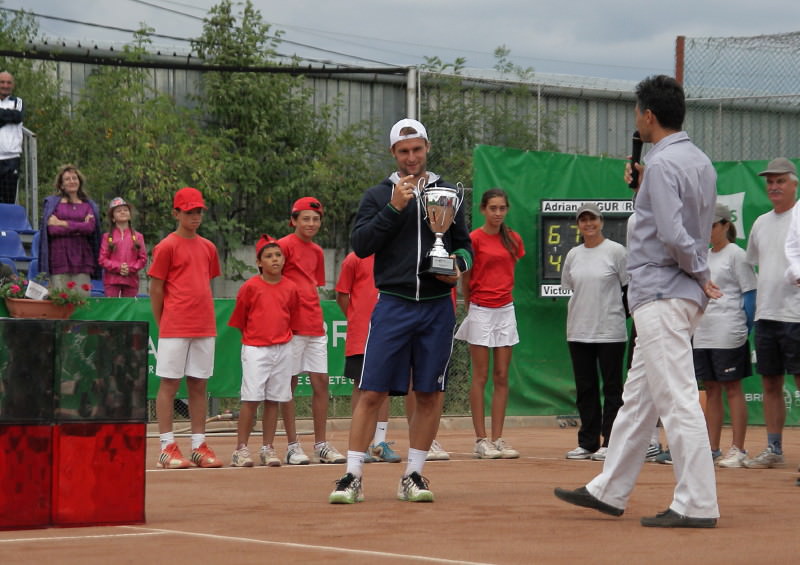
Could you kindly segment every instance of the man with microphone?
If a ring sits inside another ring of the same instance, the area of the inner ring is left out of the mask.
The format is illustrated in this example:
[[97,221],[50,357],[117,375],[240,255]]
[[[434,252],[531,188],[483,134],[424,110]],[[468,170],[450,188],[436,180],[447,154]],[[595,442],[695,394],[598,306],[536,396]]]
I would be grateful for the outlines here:
[[660,74],[643,80],[636,87],[636,125],[643,141],[655,144],[649,152],[635,206],[636,221],[628,236],[628,268],[630,279],[627,298],[638,334],[632,365],[623,391],[623,404],[614,423],[603,471],[586,485],[575,490],[555,488],[555,495],[564,501],[615,516],[622,516],[644,462],[643,456],[659,416],[663,422],[672,454],[676,483],[670,507],[654,516],[640,519],[643,527],[714,528],[719,517],[713,461],[704,417],[700,407],[692,357],[691,337],[709,300],[722,295],[710,279],[707,257],[716,198],[716,173],[708,157],[693,144],[681,128],[685,114],[685,99],[682,87],[672,78]]

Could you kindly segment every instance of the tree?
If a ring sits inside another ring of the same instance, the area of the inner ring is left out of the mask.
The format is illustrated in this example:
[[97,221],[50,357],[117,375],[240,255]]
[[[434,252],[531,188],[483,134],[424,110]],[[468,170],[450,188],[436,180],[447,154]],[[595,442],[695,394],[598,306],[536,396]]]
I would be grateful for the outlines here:
[[[325,246],[345,247],[349,234],[348,219],[365,186],[362,180],[372,170],[364,156],[370,154],[372,145],[368,124],[362,124],[337,133],[335,129],[338,106],[314,107],[312,91],[303,77],[281,73],[243,72],[207,72],[202,79],[203,92],[197,101],[204,114],[209,133],[223,141],[224,151],[220,156],[226,182],[232,196],[229,212],[230,244],[251,244],[264,232],[280,238],[290,230],[287,223],[293,201],[302,196],[315,196],[323,203],[325,214],[318,242]],[[209,63],[257,67],[279,66],[276,48],[280,45],[281,31],[274,32],[248,0],[237,15],[230,0],[224,0],[210,9],[201,36],[193,42],[199,55]]]
[[[77,104],[67,138],[73,150],[71,159],[87,176],[87,191],[102,207],[114,196],[121,196],[133,204],[137,211],[134,223],[152,245],[175,227],[171,214],[172,195],[183,186],[194,186],[202,190],[210,208],[214,209],[230,200],[230,195],[222,181],[221,163],[216,159],[220,149],[220,142],[207,136],[202,129],[196,111],[180,107],[168,96],[149,86],[148,71],[142,69],[106,66],[95,69],[89,77]],[[135,35],[133,44],[125,47],[122,56],[138,60],[146,51],[149,30],[144,28]],[[225,220],[209,213],[203,233],[213,235],[225,227]]]
[[518,67],[509,60],[510,50],[503,45],[495,50],[495,69],[501,73],[501,80],[505,82],[513,80],[515,84],[509,88],[491,90],[466,80],[462,73],[467,60],[459,57],[452,63],[445,63],[438,57],[427,57],[423,67],[422,120],[430,130],[432,143],[431,163],[437,172],[454,182],[461,181],[467,186],[472,186],[472,150],[477,143],[514,147],[526,150],[558,150],[553,140],[559,115],[553,114],[539,116],[537,102],[530,85],[534,76],[534,69]]

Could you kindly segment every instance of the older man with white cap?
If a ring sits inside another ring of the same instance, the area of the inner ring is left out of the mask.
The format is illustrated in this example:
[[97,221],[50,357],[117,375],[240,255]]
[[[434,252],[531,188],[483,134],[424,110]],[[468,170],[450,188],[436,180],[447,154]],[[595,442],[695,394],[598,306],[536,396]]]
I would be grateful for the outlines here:
[[390,130],[390,150],[396,161],[397,171],[363,194],[351,236],[351,245],[358,256],[364,258],[375,254],[374,279],[380,295],[372,314],[359,386],[361,393],[352,417],[347,458],[347,470],[329,497],[329,503],[348,504],[363,501],[362,473],[365,454],[373,435],[378,409],[388,394],[405,395],[409,388],[409,374],[416,399],[416,410],[409,423],[409,442],[408,463],[397,490],[398,499],[413,502],[433,502],[433,494],[421,472],[437,431],[441,412],[440,394],[445,390],[455,322],[451,291],[461,274],[472,266],[472,247],[468,228],[462,208],[456,212],[453,224],[443,235],[444,246],[454,259],[457,267],[455,275],[420,275],[420,265],[436,239],[425,220],[425,212],[419,192],[431,186],[450,187],[438,175],[427,170],[427,157],[430,147],[427,130],[419,121],[406,118],[396,123]]
[[764,419],[767,431],[767,447],[756,457],[743,461],[746,468],[769,468],[783,466],[782,433],[785,422],[786,410],[783,394],[784,374],[794,374],[796,383],[800,384],[800,290],[796,274],[792,283],[786,279],[797,256],[797,230],[791,230],[797,194],[798,178],[795,163],[781,156],[769,162],[766,169],[757,174],[765,178],[767,195],[773,206],[772,210],[758,217],[752,227],[748,242],[747,261],[758,268],[757,296],[755,321],[755,343],[758,373],[762,375]]

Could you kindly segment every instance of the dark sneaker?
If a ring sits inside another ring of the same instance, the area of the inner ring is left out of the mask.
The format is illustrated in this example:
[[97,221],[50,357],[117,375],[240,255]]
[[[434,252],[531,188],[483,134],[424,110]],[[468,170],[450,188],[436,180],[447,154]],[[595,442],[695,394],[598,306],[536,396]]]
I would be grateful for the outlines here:
[[624,513],[624,509],[614,507],[601,501],[591,494],[585,486],[574,490],[570,490],[559,488],[555,488],[554,493],[557,498],[574,505],[594,509],[606,514],[613,516],[620,516]]
[[361,479],[356,477],[351,473],[346,473],[343,477],[336,482],[335,488],[329,496],[329,503],[334,504],[353,504],[359,502],[363,502],[364,498]]
[[645,462],[653,462],[657,460],[656,458],[663,452],[661,444],[657,442],[651,442],[649,445],[645,455]]
[[402,478],[398,486],[397,497],[400,500],[412,502],[433,502],[434,498],[433,494],[429,489],[428,481],[417,472],[413,472],[408,476]]
[[643,517],[641,520],[641,525],[647,527],[682,528],[716,528],[717,518],[697,518],[685,516],[677,513],[670,509],[668,509],[652,517]]
[[655,457],[654,461],[661,464],[666,464],[671,465],[673,464],[670,451],[666,450],[659,454]]

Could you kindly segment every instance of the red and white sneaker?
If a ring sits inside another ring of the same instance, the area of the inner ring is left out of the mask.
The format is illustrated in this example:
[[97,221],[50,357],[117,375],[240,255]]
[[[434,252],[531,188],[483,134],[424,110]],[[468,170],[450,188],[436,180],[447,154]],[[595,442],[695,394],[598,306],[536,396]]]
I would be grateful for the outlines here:
[[191,462],[183,456],[176,442],[174,442],[167,445],[160,453],[157,464],[157,468],[172,469],[185,469],[191,467]]
[[218,468],[223,465],[222,461],[218,459],[212,449],[204,442],[191,452],[191,462],[198,467],[205,468]]

